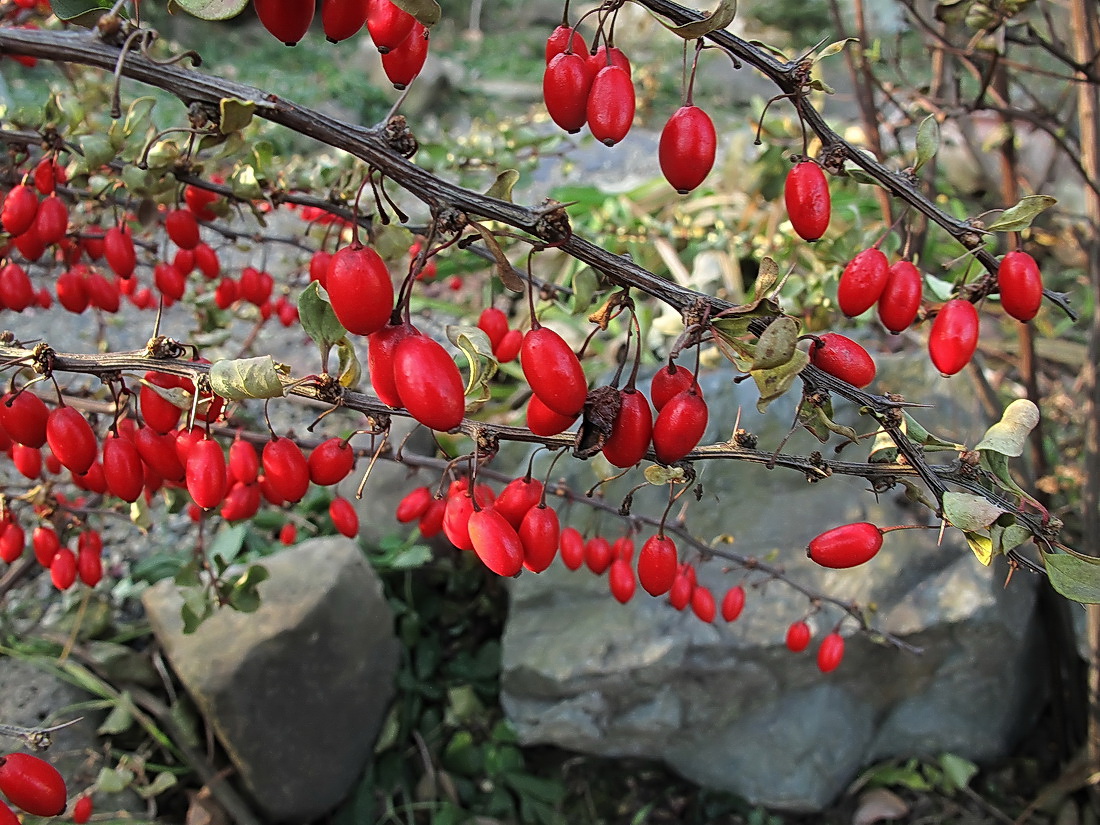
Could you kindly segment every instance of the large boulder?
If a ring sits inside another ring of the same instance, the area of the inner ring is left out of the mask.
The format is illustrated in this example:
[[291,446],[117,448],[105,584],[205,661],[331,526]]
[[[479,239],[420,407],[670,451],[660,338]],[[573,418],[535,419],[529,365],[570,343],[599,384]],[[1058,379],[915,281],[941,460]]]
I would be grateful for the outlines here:
[[262,560],[271,577],[258,586],[263,605],[252,614],[220,609],[192,634],[184,634],[180,614],[182,599],[176,584],[164,580],[148,590],[143,600],[154,631],[177,674],[218,736],[259,808],[273,821],[309,821],[335,806],[348,792],[367,763],[392,694],[398,651],[391,614],[382,593],[381,584],[356,543],[339,536],[308,541]]
[[[982,568],[956,530],[949,530],[938,547],[936,529],[888,533],[882,552],[868,565],[845,571],[824,570],[806,559],[807,541],[827,528],[862,519],[881,525],[932,522],[927,511],[900,503],[896,491],[876,497],[861,478],[836,475],[811,485],[801,474],[733,461],[698,462],[705,493],[688,507],[688,525],[698,537],[733,536],[732,551],[781,565],[794,580],[872,610],[873,625],[923,649],[920,655],[877,644],[847,619],[839,627],[847,642],[844,663],[831,675],[818,672],[813,651],[792,655],[783,644],[787,626],[807,614],[817,640],[835,628],[843,614],[829,603],[815,609],[802,593],[758,573],[745,575],[718,559],[698,565],[699,580],[720,598],[729,586],[745,581],[749,599],[742,617],[733,624],[707,624],[641,592],[624,607],[609,597],[607,580],[556,564],[543,575],[521,575],[515,584],[503,645],[502,702],[523,743],[548,743],[588,753],[652,757],[702,785],[734,792],[755,803],[805,812],[826,806],[867,763],[890,756],[950,752],[975,760],[1004,754],[1031,718],[1040,644],[1033,622],[1034,580],[1019,574],[1006,589],[1004,567]],[[877,391],[899,390],[937,408],[915,411],[928,428],[974,444],[987,425],[975,399],[957,392],[961,379],[945,382],[918,359],[881,359]],[[795,399],[782,398],[761,417],[751,382],[735,385],[722,370],[703,379],[712,421],[705,440],[728,438],[740,410],[742,426],[759,435],[761,449],[775,449],[793,419]],[[634,512],[660,513],[663,499],[637,494]],[[565,514],[582,530],[595,524],[588,509],[577,505]],[[785,449],[807,453],[817,444],[808,433],[797,433]],[[605,490],[610,502],[639,480],[633,474]],[[572,476],[578,490],[592,485],[592,471],[581,469]],[[857,462],[868,448],[849,445],[840,457]],[[847,422],[866,432],[868,423],[848,414]],[[604,533],[618,536],[621,526],[605,523]]]

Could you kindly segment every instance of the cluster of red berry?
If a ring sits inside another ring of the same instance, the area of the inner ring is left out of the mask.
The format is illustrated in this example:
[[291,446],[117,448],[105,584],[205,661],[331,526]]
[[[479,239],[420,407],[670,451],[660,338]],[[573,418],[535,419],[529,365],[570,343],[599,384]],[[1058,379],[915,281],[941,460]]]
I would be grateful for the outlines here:
[[[365,27],[382,57],[382,64],[387,76],[397,89],[403,89],[420,73],[426,60],[429,46],[428,30],[412,16],[388,0],[320,0],[320,16],[326,38],[333,44],[348,39]],[[295,45],[308,31],[317,9],[317,0],[253,0],[255,11],[266,30],[289,46]]]
[[[51,764],[36,756],[25,753],[12,753],[0,757],[0,791],[12,805],[30,815],[40,817],[50,817],[62,815],[68,806],[66,785],[62,776]],[[93,804],[90,796],[82,795],[73,802],[71,815],[74,822],[80,825],[88,821],[93,811]],[[19,819],[8,805],[0,799],[0,825],[19,825]]]

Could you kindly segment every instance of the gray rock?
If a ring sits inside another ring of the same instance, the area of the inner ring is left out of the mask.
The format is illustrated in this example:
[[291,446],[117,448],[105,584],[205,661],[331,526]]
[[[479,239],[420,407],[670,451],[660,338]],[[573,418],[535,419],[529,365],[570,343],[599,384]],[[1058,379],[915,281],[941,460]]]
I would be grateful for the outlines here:
[[184,635],[180,618],[181,598],[173,582],[159,582],[142,598],[153,627],[179,677],[213,727],[258,806],[274,821],[308,821],[331,809],[346,795],[366,764],[393,691],[397,652],[391,617],[379,581],[356,544],[339,536],[308,541],[263,560],[271,577],[259,586],[263,605],[252,615],[222,609],[202,624],[194,634]]
[[[606,580],[556,564],[543,575],[518,578],[503,644],[503,705],[524,744],[549,743],[588,753],[653,757],[701,785],[735,792],[753,803],[808,812],[827,805],[867,763],[891,756],[951,752],[974,760],[1004,754],[1030,719],[1037,686],[1039,639],[1032,622],[1035,582],[1020,574],[1004,589],[1005,568],[981,568],[956,530],[949,530],[938,548],[936,530],[905,530],[887,535],[883,550],[870,564],[844,571],[823,570],[805,557],[806,542],[826,528],[861,519],[888,526],[929,518],[927,511],[899,506],[891,493],[877,501],[860,478],[833,477],[811,485],[799,474],[730,461],[698,462],[706,494],[688,508],[689,525],[697,536],[733,535],[732,551],[782,564],[793,578],[813,588],[875,608],[874,624],[925,650],[920,656],[875,644],[845,621],[846,655],[840,669],[826,676],[817,671],[814,650],[792,655],[783,645],[786,627],[811,609],[805,597],[785,585],[750,575],[746,609],[737,623],[708,625],[641,592],[624,607],[609,597]],[[939,378],[918,359],[880,357],[877,391],[905,389],[909,397],[938,405],[916,415],[932,431],[974,443],[987,426],[975,400],[957,394],[958,383]],[[702,379],[712,418],[705,441],[728,438],[740,409],[742,426],[759,435],[762,450],[778,444],[793,417],[795,399],[781,398],[762,416],[755,411],[756,393],[750,382],[734,386],[726,370]],[[717,560],[698,566],[699,582],[710,587],[718,599],[744,574]],[[842,614],[829,605],[809,618],[816,640],[833,629]],[[788,452],[828,450],[803,431],[792,436]],[[661,497],[638,494],[634,512],[660,513]],[[564,514],[581,530],[593,528],[592,515],[579,506]],[[866,433],[867,425],[837,401],[838,418]],[[606,491],[611,502],[639,480],[632,474]],[[582,467],[571,476],[579,490],[591,485],[593,470]],[[848,446],[842,456],[858,461],[868,448]],[[602,528],[614,539],[617,525]]]

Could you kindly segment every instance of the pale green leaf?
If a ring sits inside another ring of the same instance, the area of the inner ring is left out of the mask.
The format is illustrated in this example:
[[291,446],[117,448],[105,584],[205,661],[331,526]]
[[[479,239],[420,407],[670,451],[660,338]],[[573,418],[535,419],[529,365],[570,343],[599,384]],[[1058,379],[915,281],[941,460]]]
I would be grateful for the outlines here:
[[97,729],[97,735],[118,735],[131,728],[134,723],[134,706],[129,692],[123,692],[118,699],[107,716]]
[[54,14],[61,20],[70,21],[92,12],[100,13],[110,10],[115,4],[110,0],[51,0],[51,8]]
[[916,140],[916,160],[913,170],[917,171],[935,156],[940,146],[940,129],[939,124],[934,115],[929,115],[919,124]]
[[220,116],[219,121],[219,130],[223,135],[228,135],[243,129],[251,122],[256,106],[255,102],[232,98],[224,98],[219,101]]
[[990,230],[995,231],[1017,232],[1029,227],[1036,216],[1056,203],[1057,199],[1047,195],[1030,195],[1024,197],[1015,205],[1004,211],[997,220],[986,227]]
[[514,169],[507,169],[499,173],[493,184],[486,192],[486,196],[510,202],[512,202],[512,193],[515,185],[518,181],[520,177],[520,173]]
[[449,325],[446,329],[447,338],[462,352],[470,367],[470,373],[465,389],[467,413],[475,411],[491,397],[489,382],[496,373],[499,365],[492,351],[491,343],[487,334],[477,326]]
[[791,316],[782,316],[772,322],[759,337],[752,363],[752,370],[766,370],[779,367],[789,362],[794,355],[801,327],[800,322]]
[[214,393],[229,400],[240,401],[250,399],[265,399],[285,396],[285,392],[279,369],[270,355],[245,359],[227,359],[218,361],[211,365],[209,376],[211,387]]
[[1052,586],[1064,596],[1074,601],[1087,604],[1100,604],[1100,559],[1071,554],[1043,552],[1042,559]]
[[441,9],[436,0],[393,0],[394,4],[403,10],[412,15],[425,27],[430,28],[440,21],[442,14]]
[[996,452],[1008,456],[1021,456],[1030,433],[1039,422],[1040,414],[1036,405],[1028,399],[1017,399],[1009,404],[1002,416],[1001,420],[988,429],[983,438],[976,446],[975,450]]
[[178,6],[188,13],[203,20],[222,20],[234,17],[241,13],[248,4],[248,0],[171,0],[172,4]]
[[320,347],[322,354],[322,360],[326,360],[327,352],[348,334],[336,316],[329,301],[321,295],[321,288],[318,282],[312,281],[302,290],[297,302],[300,322],[305,332]]
[[836,54],[843,50],[849,42],[858,43],[858,38],[850,37],[832,43],[827,46],[818,53],[814,59],[816,61]]
[[974,531],[987,529],[1004,512],[1002,508],[996,506],[983,497],[974,494],[949,491],[943,494],[943,514],[947,521],[953,526],[964,531]]
[[682,482],[685,478],[683,467],[668,467],[652,464],[645,468],[644,473],[644,477],[648,483],[659,486],[667,484]]
[[761,413],[774,400],[787,392],[803,369],[809,364],[809,359],[805,352],[796,349],[791,359],[779,367],[763,370],[754,370],[750,372],[760,392],[760,398],[757,404],[757,408]]
[[510,290],[521,293],[524,289],[524,284],[522,280],[514,271],[508,258],[492,233],[485,227],[475,221],[471,221],[469,225],[480,234],[487,247],[492,254],[495,262],[495,270],[503,285]]
[[341,386],[348,388],[354,388],[359,382],[362,376],[362,368],[354,347],[346,337],[336,342],[338,357],[338,380]]
[[736,0],[722,0],[714,11],[707,14],[700,20],[678,26],[673,26],[661,21],[670,32],[688,40],[697,39],[727,26],[733,21],[736,15],[737,5]]

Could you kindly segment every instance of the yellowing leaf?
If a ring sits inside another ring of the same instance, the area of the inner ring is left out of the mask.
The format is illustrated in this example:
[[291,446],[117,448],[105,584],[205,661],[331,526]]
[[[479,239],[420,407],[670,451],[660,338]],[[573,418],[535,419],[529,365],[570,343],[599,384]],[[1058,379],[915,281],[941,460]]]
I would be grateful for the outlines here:
[[515,185],[519,181],[520,173],[514,169],[507,169],[498,174],[497,178],[492,185],[486,192],[486,196],[510,202],[512,202],[512,192]]
[[1004,512],[1002,508],[996,506],[983,497],[974,494],[949,491],[943,494],[943,510],[944,516],[950,524],[964,531],[973,531],[986,529]]
[[782,316],[771,323],[759,337],[753,358],[752,370],[764,370],[779,367],[790,361],[795,351],[801,325],[798,320],[789,316]]
[[247,101],[234,98],[224,98],[219,101],[220,117],[219,122],[219,132],[227,135],[245,128],[251,121],[256,106],[253,101]]
[[271,356],[267,355],[248,359],[227,359],[215,362],[210,368],[209,377],[212,390],[218,395],[229,400],[263,399],[281,397],[285,394],[279,370]]
[[987,228],[994,231],[1020,231],[1029,227],[1036,216],[1056,203],[1057,199],[1047,195],[1030,195],[1023,198],[1015,205],[1004,211],[997,220],[990,224]]
[[1001,420],[988,429],[983,438],[974,448],[979,451],[986,450],[996,452],[1008,456],[1021,456],[1028,437],[1040,419],[1039,410],[1033,402],[1027,399],[1017,399],[1009,404],[1002,416]]
[[700,20],[678,26],[671,26],[662,22],[669,31],[687,40],[697,39],[727,26],[732,22],[736,15],[737,5],[736,0],[721,0],[716,9]]
[[990,564],[994,553],[991,539],[978,533],[968,532],[964,534],[970,548],[980,563],[987,567]]

